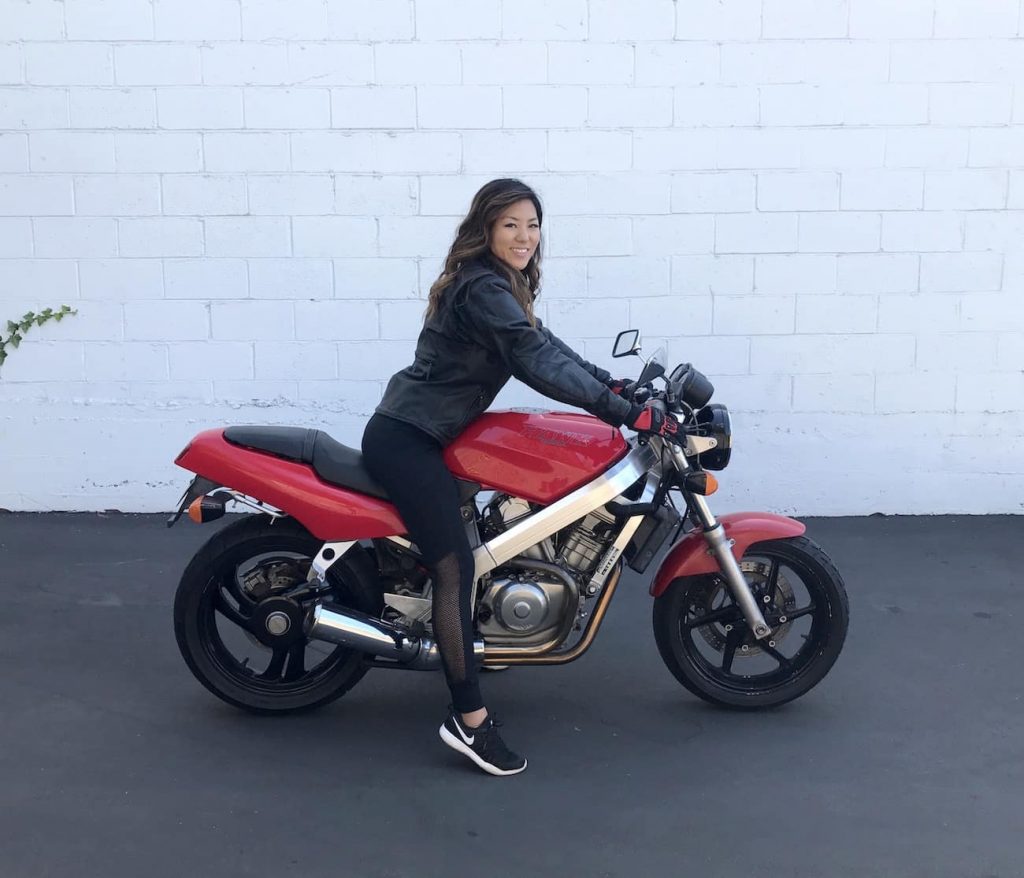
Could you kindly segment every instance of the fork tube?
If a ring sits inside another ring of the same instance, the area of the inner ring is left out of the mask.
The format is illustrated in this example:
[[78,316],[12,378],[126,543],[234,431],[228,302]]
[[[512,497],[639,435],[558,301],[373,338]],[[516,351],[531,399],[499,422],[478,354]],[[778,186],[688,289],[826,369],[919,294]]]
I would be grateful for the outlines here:
[[[762,639],[768,636],[771,632],[732,551],[732,541],[727,538],[723,527],[717,520],[710,509],[704,496],[691,493],[683,488],[687,499],[699,518],[710,551],[715,557],[733,596],[756,639]],[[681,474],[690,468],[682,449],[670,445],[673,458]]]

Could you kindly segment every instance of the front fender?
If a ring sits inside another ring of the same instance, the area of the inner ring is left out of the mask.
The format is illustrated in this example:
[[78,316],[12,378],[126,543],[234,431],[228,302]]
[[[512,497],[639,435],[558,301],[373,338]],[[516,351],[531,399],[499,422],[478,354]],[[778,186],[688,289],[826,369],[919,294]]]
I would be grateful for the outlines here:
[[[802,535],[806,529],[802,523],[788,517],[762,512],[742,512],[722,516],[719,520],[724,528],[727,538],[733,541],[732,552],[738,561],[750,545],[767,540],[791,538]],[[720,569],[717,561],[711,553],[701,530],[694,530],[681,540],[667,555],[657,571],[650,588],[650,594],[655,597],[660,596],[676,578],[712,573]]]

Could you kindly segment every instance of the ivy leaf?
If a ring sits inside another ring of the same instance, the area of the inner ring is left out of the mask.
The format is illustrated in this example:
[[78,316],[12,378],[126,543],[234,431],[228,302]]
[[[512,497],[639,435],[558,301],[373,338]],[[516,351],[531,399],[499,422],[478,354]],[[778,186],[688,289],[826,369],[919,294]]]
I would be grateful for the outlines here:
[[68,314],[76,314],[78,310],[72,309],[65,303],[58,311],[48,307],[38,314],[30,311],[23,315],[20,321],[6,320],[6,331],[9,336],[5,339],[0,336],[0,365],[4,362],[9,355],[8,347],[13,349],[19,346],[25,335],[33,326],[41,326],[51,319],[59,321],[64,316]]

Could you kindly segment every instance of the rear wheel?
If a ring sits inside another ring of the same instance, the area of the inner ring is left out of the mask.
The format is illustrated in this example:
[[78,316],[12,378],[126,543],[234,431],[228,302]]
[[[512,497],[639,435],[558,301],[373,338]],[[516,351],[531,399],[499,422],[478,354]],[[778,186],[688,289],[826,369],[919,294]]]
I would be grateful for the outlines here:
[[383,608],[373,564],[363,551],[355,547],[329,569],[325,591],[312,595],[304,587],[310,566],[322,543],[292,519],[272,520],[264,516],[247,516],[215,533],[190,562],[181,579],[174,601],[174,629],[180,652],[194,675],[208,690],[234,706],[258,713],[283,713],[316,708],[341,696],[358,682],[367,671],[362,655],[346,648],[307,639],[302,631],[305,614],[315,600],[328,597],[331,601],[376,616]]
[[776,706],[804,695],[828,673],[842,649],[848,625],[848,601],[841,575],[823,550],[806,537],[753,544],[744,555],[740,565],[772,633],[762,640],[755,639],[721,575],[679,578],[655,601],[653,623],[655,637],[662,657],[670,671],[691,692],[709,702],[729,707],[752,709]]

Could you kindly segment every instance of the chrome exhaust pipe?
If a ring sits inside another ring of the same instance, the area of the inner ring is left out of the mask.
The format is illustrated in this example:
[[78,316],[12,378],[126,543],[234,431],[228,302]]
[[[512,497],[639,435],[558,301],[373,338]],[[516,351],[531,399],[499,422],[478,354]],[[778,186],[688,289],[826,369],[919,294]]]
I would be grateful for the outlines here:
[[[394,661],[402,666],[419,670],[432,670],[441,668],[441,656],[436,642],[427,637],[416,638],[400,627],[356,611],[336,605],[318,604],[307,617],[305,625],[306,636],[311,639],[331,642],[360,652]],[[477,639],[474,643],[474,654],[478,662],[482,662],[484,654],[484,641]]]

